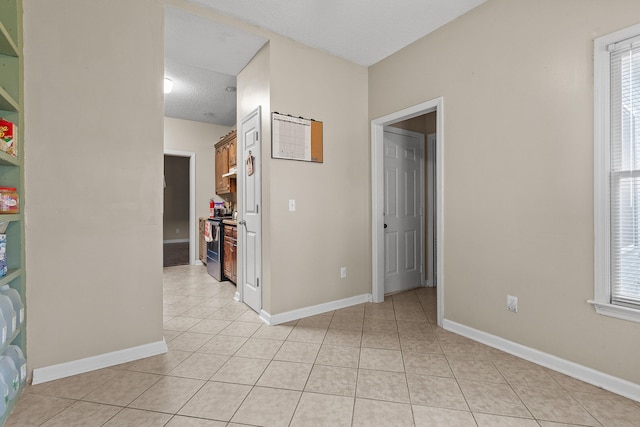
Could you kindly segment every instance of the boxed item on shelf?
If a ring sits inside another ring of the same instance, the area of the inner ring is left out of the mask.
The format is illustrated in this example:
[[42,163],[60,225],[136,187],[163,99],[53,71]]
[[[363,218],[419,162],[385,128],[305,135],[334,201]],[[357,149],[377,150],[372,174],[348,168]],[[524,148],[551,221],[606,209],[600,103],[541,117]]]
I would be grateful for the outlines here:
[[17,126],[13,123],[0,117],[0,150],[1,150],[17,158],[17,141],[18,143]]
[[25,384],[26,382],[26,360],[24,354],[19,346],[13,345],[9,345],[5,351],[4,355],[9,357],[13,360],[16,367],[20,375],[20,383]]
[[20,383],[20,374],[12,358],[5,355],[0,355],[0,375],[4,378],[4,383],[8,386],[9,390],[9,400],[13,400],[17,393],[19,389]]
[[5,319],[7,326],[7,339],[11,339],[17,327],[17,315],[14,309],[10,298],[5,295],[0,294],[0,310]]
[[21,297],[18,291],[12,288],[8,285],[5,285],[0,288],[0,295],[5,295],[10,299],[17,316],[17,326],[20,326],[24,321],[24,305]]

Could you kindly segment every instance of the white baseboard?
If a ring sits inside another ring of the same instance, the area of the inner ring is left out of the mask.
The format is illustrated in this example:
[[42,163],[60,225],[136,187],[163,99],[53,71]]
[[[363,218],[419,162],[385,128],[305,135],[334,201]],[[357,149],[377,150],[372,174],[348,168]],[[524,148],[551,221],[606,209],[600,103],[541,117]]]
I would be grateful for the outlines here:
[[604,389],[636,401],[640,402],[640,385],[610,375],[593,369],[558,357],[499,337],[446,319],[442,321],[444,329],[506,352],[532,362]]
[[167,346],[164,338],[160,341],[139,346],[117,351],[59,364],[35,369],[33,371],[33,385],[88,372],[140,359],[165,353],[167,352]]
[[276,325],[299,319],[340,309],[363,303],[372,301],[372,294],[363,294],[343,299],[320,304],[290,311],[283,313],[272,315],[262,309],[259,317],[266,323],[270,325]]

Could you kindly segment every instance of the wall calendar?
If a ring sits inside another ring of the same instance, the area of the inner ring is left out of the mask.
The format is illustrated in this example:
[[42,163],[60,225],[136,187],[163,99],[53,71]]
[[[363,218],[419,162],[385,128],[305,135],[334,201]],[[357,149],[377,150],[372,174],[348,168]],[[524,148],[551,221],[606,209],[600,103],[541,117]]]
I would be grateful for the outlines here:
[[323,123],[312,119],[308,119],[272,112],[272,158],[279,159],[285,159],[323,163]]

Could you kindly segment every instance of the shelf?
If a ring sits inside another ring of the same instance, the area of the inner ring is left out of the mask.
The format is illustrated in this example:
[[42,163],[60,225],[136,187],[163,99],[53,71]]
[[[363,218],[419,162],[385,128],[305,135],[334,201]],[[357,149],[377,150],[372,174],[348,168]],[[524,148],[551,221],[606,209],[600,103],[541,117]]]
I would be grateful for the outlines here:
[[17,329],[12,335],[12,336],[7,338],[7,340],[0,348],[0,354],[4,353],[10,344],[11,345],[16,338],[22,331],[25,323],[22,323]]
[[0,21],[0,54],[17,57],[19,56],[17,45],[8,32],[4,25]]
[[1,287],[9,283],[18,277],[22,274],[22,268],[18,268],[16,269],[9,269],[6,275],[2,277],[0,277],[0,287]]
[[20,214],[0,214],[0,224],[6,222],[10,222],[19,221],[22,219],[21,218]]
[[13,98],[4,88],[0,87],[0,110],[4,110],[8,111],[19,112],[20,110],[19,105]]
[[20,159],[11,155],[10,155],[3,151],[0,151],[0,166],[20,166]]
[[[22,0],[0,0],[0,117],[15,123],[19,127],[15,142],[20,154],[24,153],[23,148],[24,136],[22,131],[24,126],[23,107],[24,98],[23,85],[23,34],[22,29],[23,9]],[[23,213],[0,213],[0,233],[7,234],[6,252],[7,264],[10,268],[5,276],[0,277],[0,287],[9,286],[18,292],[24,304],[26,305],[25,232],[24,217]],[[0,150],[0,178],[3,186],[16,187],[22,200],[24,192],[24,183],[23,156],[15,157]],[[24,321],[0,348],[0,354],[4,353],[9,345],[17,345],[26,356],[26,315]],[[7,409],[0,419],[0,427],[6,422],[24,390],[25,385],[21,383],[15,398],[7,403]]]

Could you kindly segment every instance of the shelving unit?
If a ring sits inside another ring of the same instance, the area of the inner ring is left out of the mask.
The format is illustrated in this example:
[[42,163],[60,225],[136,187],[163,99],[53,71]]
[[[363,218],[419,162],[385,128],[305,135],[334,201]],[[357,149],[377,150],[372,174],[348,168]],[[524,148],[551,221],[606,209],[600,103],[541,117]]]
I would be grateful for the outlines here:
[[[26,306],[25,278],[24,221],[23,207],[25,198],[24,193],[24,155],[23,79],[22,0],[0,0],[0,116],[18,125],[17,149],[19,154],[17,158],[0,151],[0,186],[17,187],[20,204],[20,214],[0,214],[0,228],[6,225],[7,245],[7,261],[8,271],[6,275],[0,278],[0,287],[7,285],[17,290]],[[0,354],[4,353],[8,346],[12,344],[20,347],[26,356],[26,317],[25,320],[4,345],[0,346]],[[4,424],[23,390],[23,383],[14,400],[9,402],[4,415],[0,417],[0,426]]]

